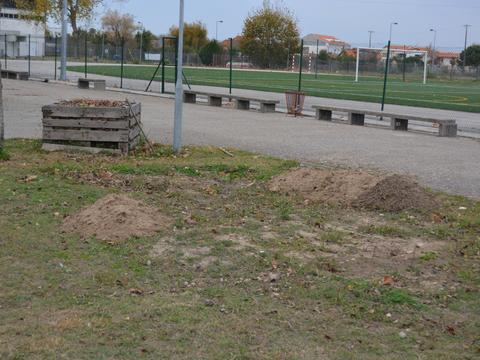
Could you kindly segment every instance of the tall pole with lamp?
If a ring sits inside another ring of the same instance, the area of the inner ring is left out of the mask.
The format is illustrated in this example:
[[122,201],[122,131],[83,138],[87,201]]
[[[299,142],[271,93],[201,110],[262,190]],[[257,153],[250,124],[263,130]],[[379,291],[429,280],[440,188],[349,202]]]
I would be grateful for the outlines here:
[[473,25],[466,24],[465,26],[464,24],[465,30],[465,37],[464,50],[463,67],[464,72],[465,70],[465,69],[467,61],[467,56],[466,52],[468,43],[468,29]]
[[218,26],[219,24],[223,24],[224,21],[223,20],[219,20],[217,21],[216,22],[216,31],[215,40],[219,41],[218,40]]
[[143,23],[139,22],[138,21],[139,29],[140,40],[139,53],[139,64],[141,64],[143,59],[142,52],[143,54],[143,43],[144,27]]
[[66,69],[67,63],[67,0],[63,0],[62,14],[61,18],[62,24],[62,29],[61,52],[61,63],[60,80],[65,81],[67,80],[67,73]]
[[179,13],[179,31],[177,43],[178,45],[177,72],[177,76],[175,96],[174,128],[173,144],[173,148],[176,153],[181,152],[182,142],[182,131],[183,109],[183,79],[182,75],[183,71],[183,57],[184,35],[184,0],[180,0]]
[[371,30],[367,32],[369,32],[369,48],[372,48],[372,35],[376,32]]
[[431,30],[429,31],[434,33],[433,45],[432,52],[432,66],[435,65],[436,55],[436,46],[437,34],[437,30],[435,29],[429,29]]

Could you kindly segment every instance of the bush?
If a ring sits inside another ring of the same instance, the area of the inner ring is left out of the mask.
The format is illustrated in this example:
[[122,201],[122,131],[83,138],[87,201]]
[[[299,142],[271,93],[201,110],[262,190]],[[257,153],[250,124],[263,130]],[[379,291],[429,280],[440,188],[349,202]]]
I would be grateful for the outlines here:
[[203,64],[207,66],[209,66],[213,65],[214,60],[214,56],[222,53],[222,49],[221,48],[216,40],[212,40],[203,47],[200,50],[199,55]]

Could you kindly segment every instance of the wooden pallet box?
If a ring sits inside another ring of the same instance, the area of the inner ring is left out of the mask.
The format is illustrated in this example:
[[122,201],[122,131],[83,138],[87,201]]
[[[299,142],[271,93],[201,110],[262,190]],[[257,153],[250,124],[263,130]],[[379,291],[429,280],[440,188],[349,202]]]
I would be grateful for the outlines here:
[[[84,150],[92,152],[108,151],[125,154],[134,149],[140,140],[141,128],[141,103],[135,103],[119,102],[111,102],[110,106],[90,106],[97,103],[92,100],[88,106],[78,106],[74,103],[62,102],[42,107],[43,119],[43,150]],[[105,104],[104,100],[98,104]]]

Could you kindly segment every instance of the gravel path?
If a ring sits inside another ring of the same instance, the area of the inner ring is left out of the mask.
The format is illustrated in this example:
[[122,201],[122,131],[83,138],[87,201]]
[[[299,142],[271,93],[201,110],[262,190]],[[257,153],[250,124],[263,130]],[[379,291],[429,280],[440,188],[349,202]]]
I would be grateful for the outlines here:
[[[264,114],[253,111],[245,111],[186,104],[184,112],[184,143],[189,144],[209,144],[243,149],[318,164],[324,163],[378,169],[384,171],[416,175],[422,183],[433,188],[457,194],[480,198],[480,168],[479,164],[480,144],[478,140],[463,138],[443,138],[412,132],[398,132],[372,127],[357,127],[336,123],[319,122],[311,118],[292,118],[280,113]],[[149,136],[156,141],[171,143],[173,116],[173,103],[171,99],[112,91],[104,92],[81,90],[69,85],[6,80],[4,84],[6,132],[7,138],[39,138],[41,134],[41,106],[63,99],[69,99],[82,97],[120,99],[127,98],[142,102],[143,110],[142,119]]]

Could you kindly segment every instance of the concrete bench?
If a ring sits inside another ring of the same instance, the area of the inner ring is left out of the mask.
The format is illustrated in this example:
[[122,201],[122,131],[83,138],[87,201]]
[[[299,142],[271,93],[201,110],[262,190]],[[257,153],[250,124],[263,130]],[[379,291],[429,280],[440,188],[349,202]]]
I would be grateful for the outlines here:
[[205,92],[186,90],[184,93],[184,103],[197,103],[197,96],[203,96],[208,98],[208,105],[213,106],[221,107],[223,98],[233,99],[235,102],[236,109],[243,110],[250,110],[250,106],[251,102],[255,102],[260,104],[260,112],[265,113],[275,112],[277,103],[279,105],[279,101],[272,100],[266,99],[262,99],[251,97],[238,96],[226,94],[220,94]]
[[426,122],[438,125],[440,137],[453,137],[457,136],[458,127],[456,121],[451,119],[442,119],[411,115],[407,115],[396,113],[388,113],[379,111],[361,110],[356,109],[326,106],[312,106],[316,111],[316,117],[318,120],[331,121],[333,112],[348,113],[348,123],[351,125],[363,126],[365,123],[365,115],[373,116],[385,118],[390,118],[391,122],[389,127],[393,130],[402,131],[408,131],[409,121],[413,121]]
[[90,89],[90,84],[93,84],[93,88],[96,90],[106,90],[106,80],[97,79],[93,79],[79,78],[78,81],[78,88],[83,89]]
[[1,77],[6,79],[25,80],[29,80],[29,76],[28,72],[16,71],[12,70],[8,70],[2,69],[1,72]]

